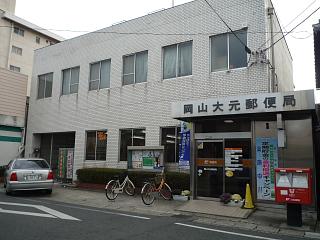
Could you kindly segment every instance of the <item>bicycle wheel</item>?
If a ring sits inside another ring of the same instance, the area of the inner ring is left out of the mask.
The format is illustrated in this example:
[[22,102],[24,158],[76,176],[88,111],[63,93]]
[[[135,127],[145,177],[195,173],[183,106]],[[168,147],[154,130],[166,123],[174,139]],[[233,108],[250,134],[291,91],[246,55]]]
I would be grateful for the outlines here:
[[114,200],[118,195],[118,193],[115,193],[114,189],[119,188],[119,184],[118,182],[114,180],[110,180],[107,184],[105,189],[106,191],[106,197],[110,200]]
[[135,193],[135,187],[133,183],[132,184],[131,180],[128,180],[125,185],[124,190],[126,193],[127,194],[130,196],[133,196]]
[[153,188],[151,184],[150,183],[146,183],[143,187],[141,191],[141,195],[143,203],[147,205],[151,205],[154,201],[155,200],[155,196],[153,194]]
[[172,197],[172,191],[170,187],[167,183],[163,183],[165,184],[162,187],[162,189],[160,189],[160,195],[166,200],[170,200]]

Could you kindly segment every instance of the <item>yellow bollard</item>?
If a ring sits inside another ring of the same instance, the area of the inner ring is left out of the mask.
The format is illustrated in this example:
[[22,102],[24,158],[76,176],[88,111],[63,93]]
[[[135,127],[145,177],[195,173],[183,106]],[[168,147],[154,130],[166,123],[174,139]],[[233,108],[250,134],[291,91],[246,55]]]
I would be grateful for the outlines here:
[[245,199],[245,203],[243,207],[247,209],[253,209],[254,207],[252,199],[251,192],[249,184],[246,184],[246,192]]

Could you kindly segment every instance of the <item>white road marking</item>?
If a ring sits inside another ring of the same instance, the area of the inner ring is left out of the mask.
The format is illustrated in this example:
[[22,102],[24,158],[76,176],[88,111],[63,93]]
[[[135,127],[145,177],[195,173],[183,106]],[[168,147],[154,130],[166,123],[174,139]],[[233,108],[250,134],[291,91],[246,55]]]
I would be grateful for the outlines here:
[[69,220],[80,221],[80,220],[71,216],[55,210],[49,208],[44,206],[40,206],[40,205],[35,208],[37,208],[42,211],[46,212],[61,219]]
[[[122,216],[134,218],[146,220],[150,220],[152,218],[142,216],[127,214],[114,212],[102,210],[88,208],[82,207],[74,206],[63,204],[49,203],[52,205],[59,206],[63,207],[76,209],[88,211],[97,212],[106,214]],[[26,199],[24,200],[35,202],[44,203],[43,201],[30,199]]]
[[49,214],[36,213],[32,212],[28,212],[18,211],[9,210],[1,209],[0,207],[0,213],[7,213],[12,214],[25,215],[34,216],[41,217],[52,218],[56,218],[56,217]]
[[30,207],[35,208],[39,210],[48,213],[46,214],[35,213],[31,214],[31,212],[13,211],[9,210],[5,210],[1,209],[1,213],[2,212],[6,211],[6,213],[13,213],[18,214],[18,212],[23,213],[30,213],[28,214],[23,214],[26,215],[40,216],[48,215],[53,217],[54,218],[58,218],[67,220],[82,221],[79,219],[75,218],[71,216],[57,211],[46,207],[45,206],[37,205],[26,204],[18,203],[4,202],[0,202],[0,205],[6,205],[17,206]]
[[217,232],[232,235],[240,236],[250,238],[260,239],[267,240],[279,240],[281,239],[270,238],[259,236],[254,235],[250,235],[234,232],[225,231],[217,229],[214,229],[203,227],[192,225],[180,223],[174,223],[174,224],[183,226],[193,228],[204,230],[215,232]]

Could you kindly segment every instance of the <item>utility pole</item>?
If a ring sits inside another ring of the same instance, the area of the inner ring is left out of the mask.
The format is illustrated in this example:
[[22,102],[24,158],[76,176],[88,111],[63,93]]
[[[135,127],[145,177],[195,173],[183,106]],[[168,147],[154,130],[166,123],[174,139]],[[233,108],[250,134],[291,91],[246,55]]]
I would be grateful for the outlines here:
[[269,92],[275,92],[276,88],[275,77],[275,64],[274,47],[274,39],[273,26],[273,22],[274,8],[270,7],[269,9],[268,7],[268,14],[270,18],[269,17],[270,25],[270,33],[271,37],[270,39],[270,43],[271,49],[270,47],[271,67],[271,77],[269,85]]

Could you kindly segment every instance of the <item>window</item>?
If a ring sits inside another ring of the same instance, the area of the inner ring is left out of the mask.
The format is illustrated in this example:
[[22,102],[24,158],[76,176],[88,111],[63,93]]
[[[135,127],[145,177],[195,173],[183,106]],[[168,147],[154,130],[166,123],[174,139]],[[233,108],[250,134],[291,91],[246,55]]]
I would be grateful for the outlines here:
[[123,129],[125,130],[120,130],[120,161],[127,161],[127,147],[130,146],[145,146],[145,129]]
[[39,75],[38,78],[38,99],[40,99],[47,98],[52,96],[52,89],[53,77],[53,73],[46,73],[48,74]]
[[65,95],[74,93],[78,93],[79,77],[80,67],[76,67],[72,68],[66,69],[62,71],[62,95]]
[[111,60],[109,59],[110,60],[105,60],[93,63],[90,64],[90,72],[89,87],[89,91],[92,90],[96,90],[106,88],[110,88],[110,74]]
[[143,51],[145,52],[141,52],[129,55],[123,57],[123,85],[127,85],[137,83],[146,82],[147,80],[147,69],[148,55],[148,51]]
[[14,33],[15,33],[21,36],[24,36],[24,30],[18,27],[14,27]]
[[12,46],[12,53],[19,54],[17,55],[22,55],[22,48],[16,47],[17,46]]
[[40,44],[40,37],[38,36],[36,36],[36,43]]
[[190,75],[192,75],[192,41],[188,41],[190,42],[186,42],[173,45],[169,46],[163,48],[163,79],[166,79],[178,77]]
[[166,162],[175,163],[179,162],[179,146],[181,137],[180,136],[181,127],[164,127],[166,128],[161,128],[161,143],[164,147],[164,161]]
[[107,140],[107,131],[87,131],[86,135],[87,139],[86,144],[86,160],[101,160],[105,161],[106,160]]
[[11,71],[20,72],[21,68],[20,70],[20,67],[15,67],[17,66],[10,65],[10,69]]
[[[240,41],[231,33],[226,33],[228,34],[223,34],[211,37],[211,70],[212,72],[232,69],[239,68],[247,66],[247,54],[244,47]],[[235,32],[235,33],[241,41],[245,44],[247,44],[247,31],[245,30]]]

